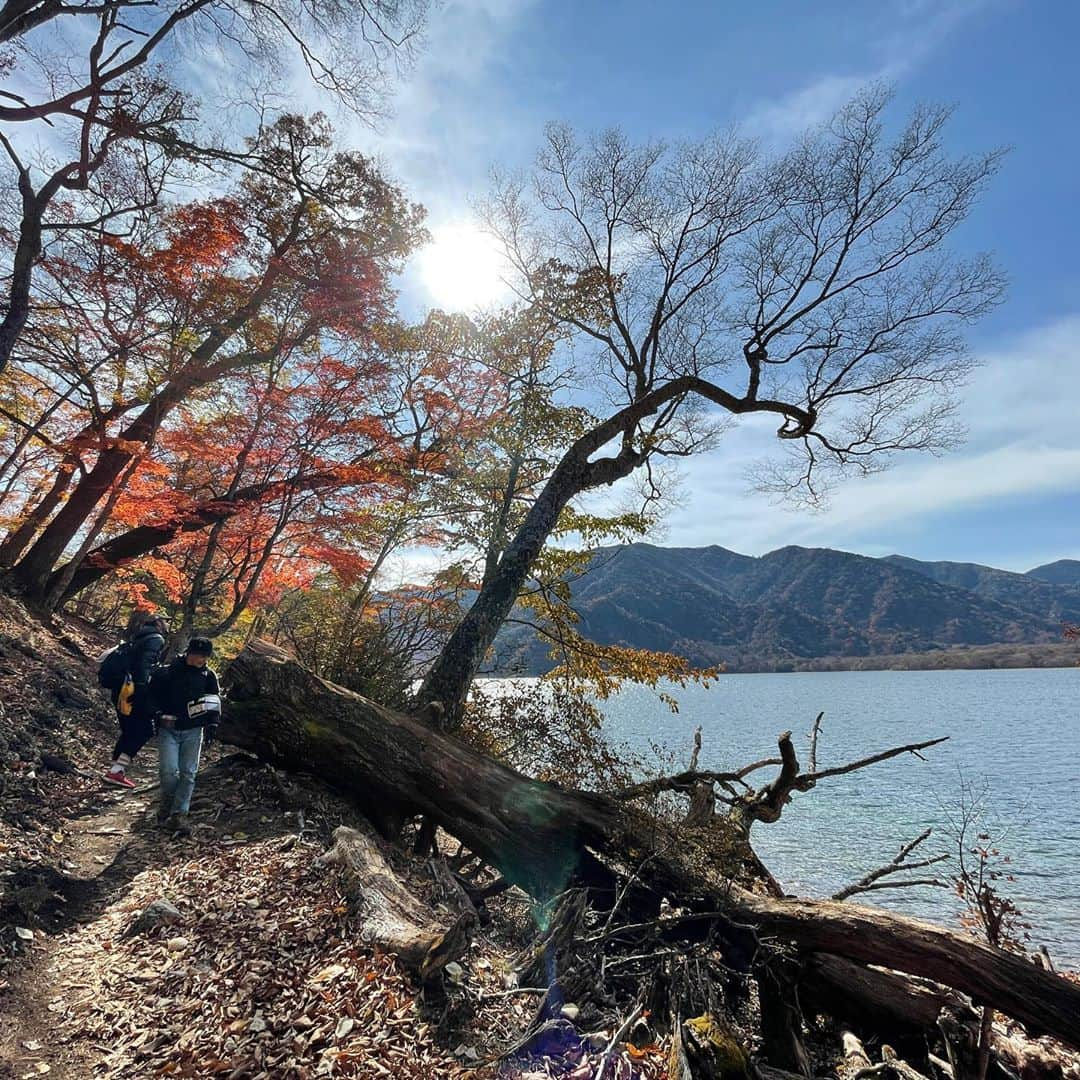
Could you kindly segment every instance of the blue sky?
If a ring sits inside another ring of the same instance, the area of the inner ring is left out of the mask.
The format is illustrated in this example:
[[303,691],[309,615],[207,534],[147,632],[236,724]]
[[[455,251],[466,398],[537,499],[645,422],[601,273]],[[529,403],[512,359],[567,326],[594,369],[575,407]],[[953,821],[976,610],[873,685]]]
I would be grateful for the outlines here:
[[[919,99],[956,103],[949,144],[959,153],[1011,146],[1004,168],[956,239],[960,247],[993,252],[1011,280],[1007,302],[969,334],[983,366],[965,393],[966,446],[940,459],[909,457],[884,474],[843,484],[822,512],[786,510],[748,487],[745,467],[772,450],[774,441],[764,429],[740,428],[717,450],[684,466],[681,505],[670,514],[662,542],[691,545],[715,543],[754,555],[787,543],[988,563],[1017,570],[1080,553],[1080,201],[1076,45],[1080,38],[1080,6],[1066,0],[885,0],[877,4],[828,2],[696,3],[662,6],[648,0],[450,0],[434,13],[420,62],[397,91],[395,116],[374,134],[357,126],[354,141],[377,153],[413,195],[429,207],[433,227],[467,218],[470,200],[484,196],[491,166],[510,170],[529,164],[547,120],[564,120],[583,130],[617,125],[639,137],[694,137],[737,122],[746,133],[778,145],[805,126],[821,120],[866,82],[883,78],[896,86],[896,117]],[[431,301],[418,278],[405,281],[405,300],[419,306]]]

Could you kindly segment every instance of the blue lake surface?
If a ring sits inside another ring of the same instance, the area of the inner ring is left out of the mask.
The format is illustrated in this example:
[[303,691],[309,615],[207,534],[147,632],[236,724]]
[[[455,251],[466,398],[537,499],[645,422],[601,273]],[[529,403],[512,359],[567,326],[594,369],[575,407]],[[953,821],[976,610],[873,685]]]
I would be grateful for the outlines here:
[[[818,751],[818,769],[839,765],[888,747],[948,735],[950,741],[926,751],[924,762],[909,754],[848,775],[825,779],[812,792],[797,793],[777,824],[754,826],[755,849],[788,891],[809,896],[826,896],[892,858],[903,844],[930,826],[935,832],[921,848],[928,854],[957,851],[948,826],[958,807],[961,778],[979,790],[986,786],[984,825],[1010,860],[1015,882],[1003,884],[1031,924],[1032,945],[1045,945],[1059,966],[1080,966],[1080,668],[976,671],[866,672],[724,675],[709,689],[674,690],[681,708],[674,716],[650,691],[632,686],[604,705],[608,735],[642,752],[659,742],[677,753],[679,768],[687,764],[696,726],[704,728],[700,768],[730,769],[776,754],[776,735],[790,729],[804,769],[814,717],[825,711]],[[944,889],[921,888],[870,893],[861,900],[948,924],[958,922],[958,900]],[[946,877],[950,862],[933,870]]]

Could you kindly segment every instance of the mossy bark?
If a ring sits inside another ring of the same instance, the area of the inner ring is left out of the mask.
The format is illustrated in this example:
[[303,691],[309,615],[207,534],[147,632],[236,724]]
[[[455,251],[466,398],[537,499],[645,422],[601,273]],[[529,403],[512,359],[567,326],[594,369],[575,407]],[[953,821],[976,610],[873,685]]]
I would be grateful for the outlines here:
[[728,1027],[711,1014],[704,1014],[675,1025],[668,1065],[668,1075],[674,1080],[750,1080],[753,1075],[748,1055],[738,1039]]

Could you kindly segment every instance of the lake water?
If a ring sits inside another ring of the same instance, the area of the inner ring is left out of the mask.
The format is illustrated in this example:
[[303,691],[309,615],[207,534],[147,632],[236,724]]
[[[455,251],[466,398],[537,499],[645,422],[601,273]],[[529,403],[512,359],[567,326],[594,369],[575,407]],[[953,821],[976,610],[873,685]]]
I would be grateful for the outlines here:
[[[789,728],[805,770],[809,734],[818,711],[825,711],[818,751],[818,769],[835,766],[892,746],[948,735],[950,740],[925,752],[925,762],[909,754],[852,774],[826,779],[809,793],[797,793],[777,824],[754,826],[753,846],[788,891],[809,896],[826,896],[892,858],[903,844],[930,826],[935,832],[921,848],[927,855],[957,849],[948,835],[949,819],[958,806],[961,777],[978,789],[986,785],[984,822],[1012,863],[1006,868],[1017,880],[1004,886],[1032,925],[1032,944],[1045,944],[1058,966],[1080,966],[1080,671],[1071,669],[725,675],[707,691],[697,686],[677,693],[681,711],[675,716],[650,692],[633,686],[605,705],[609,735],[643,752],[656,741],[677,752],[679,767],[686,767],[696,726],[704,728],[700,768],[729,769],[776,754],[776,735]],[[946,923],[957,921],[957,899],[943,889],[920,888],[868,894],[860,900]],[[947,874],[947,862],[929,872]]]

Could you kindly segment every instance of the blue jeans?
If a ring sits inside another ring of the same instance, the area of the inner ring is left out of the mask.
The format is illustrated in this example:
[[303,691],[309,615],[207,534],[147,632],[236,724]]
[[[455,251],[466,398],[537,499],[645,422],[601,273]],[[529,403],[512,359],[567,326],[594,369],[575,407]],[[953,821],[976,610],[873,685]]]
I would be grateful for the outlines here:
[[202,728],[179,730],[160,727],[158,736],[159,742],[159,771],[161,791],[161,806],[163,814],[188,812],[200,759],[203,734]]

